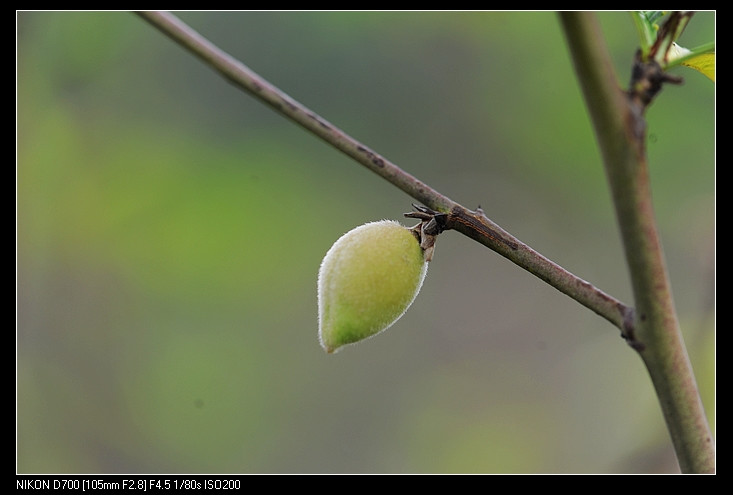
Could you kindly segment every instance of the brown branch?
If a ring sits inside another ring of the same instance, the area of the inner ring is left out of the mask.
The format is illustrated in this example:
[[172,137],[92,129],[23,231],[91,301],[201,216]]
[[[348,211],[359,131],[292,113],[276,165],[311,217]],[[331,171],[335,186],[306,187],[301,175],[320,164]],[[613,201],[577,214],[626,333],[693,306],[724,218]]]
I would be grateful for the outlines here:
[[211,43],[171,13],[163,12],[138,12],[140,16],[176,42],[193,53],[235,85],[266,104],[394,185],[406,193],[434,210],[448,214],[447,228],[456,230],[497,252],[611,322],[625,334],[634,314],[631,308],[566,270],[527,246],[490,220],[481,210],[471,211],[445,196],[403,170],[393,163],[342,131],[262,78],[246,66]]

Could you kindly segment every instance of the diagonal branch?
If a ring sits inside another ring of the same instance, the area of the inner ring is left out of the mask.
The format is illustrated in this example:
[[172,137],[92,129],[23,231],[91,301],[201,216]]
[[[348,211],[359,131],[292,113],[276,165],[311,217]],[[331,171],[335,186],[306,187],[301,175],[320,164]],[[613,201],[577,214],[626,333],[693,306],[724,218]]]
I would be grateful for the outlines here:
[[440,193],[325,120],[269,83],[243,64],[211,43],[171,13],[165,12],[138,12],[140,16],[176,42],[197,56],[231,82],[320,138],[425,205],[448,216],[446,229],[453,229],[486,246],[510,260],[606,319],[620,329],[624,338],[631,334],[634,310],[548,259],[514,237],[490,220],[480,209],[473,212]]

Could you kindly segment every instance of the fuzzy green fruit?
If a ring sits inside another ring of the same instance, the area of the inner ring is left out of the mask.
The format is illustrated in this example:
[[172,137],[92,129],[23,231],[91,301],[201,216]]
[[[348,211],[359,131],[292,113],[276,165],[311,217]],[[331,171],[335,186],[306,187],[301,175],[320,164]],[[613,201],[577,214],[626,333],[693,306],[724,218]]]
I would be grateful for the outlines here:
[[318,278],[319,338],[324,349],[330,353],[345,345],[354,343],[372,336],[388,328],[402,316],[417,296],[427,271],[427,263],[419,241],[413,231],[395,221],[385,220],[365,224],[350,231],[339,238],[327,253],[321,265]]

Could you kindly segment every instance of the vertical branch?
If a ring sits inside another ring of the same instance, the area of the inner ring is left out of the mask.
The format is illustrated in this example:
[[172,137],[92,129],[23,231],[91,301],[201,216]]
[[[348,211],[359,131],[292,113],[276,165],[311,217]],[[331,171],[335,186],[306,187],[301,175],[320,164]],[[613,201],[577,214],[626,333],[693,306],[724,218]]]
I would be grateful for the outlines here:
[[643,108],[618,87],[616,76],[595,16],[591,13],[563,12],[560,16],[575,67],[600,147],[622,237],[635,300],[635,319],[626,336],[632,347],[638,351],[652,379],[682,472],[715,472],[715,452],[712,437],[679,327],[653,211],[645,146],[645,123],[642,116]]

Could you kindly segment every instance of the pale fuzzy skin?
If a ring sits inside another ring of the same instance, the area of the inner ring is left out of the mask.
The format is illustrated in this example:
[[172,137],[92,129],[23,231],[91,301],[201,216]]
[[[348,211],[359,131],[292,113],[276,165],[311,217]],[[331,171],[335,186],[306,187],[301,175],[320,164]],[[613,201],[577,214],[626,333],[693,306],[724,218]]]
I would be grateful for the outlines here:
[[350,231],[337,240],[325,256],[320,268],[318,281],[319,337],[322,347],[330,354],[345,345],[354,343],[370,337],[388,328],[404,314],[419,292],[427,271],[427,261],[417,239],[409,229],[395,221],[384,220],[365,224]]

